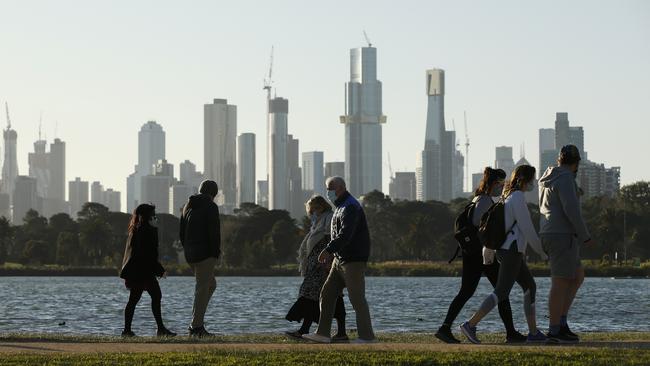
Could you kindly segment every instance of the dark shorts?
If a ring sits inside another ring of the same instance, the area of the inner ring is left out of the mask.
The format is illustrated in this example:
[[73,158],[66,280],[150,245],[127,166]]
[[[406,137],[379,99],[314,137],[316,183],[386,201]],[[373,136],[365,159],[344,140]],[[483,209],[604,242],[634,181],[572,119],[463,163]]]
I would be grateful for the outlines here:
[[580,244],[576,237],[570,234],[542,234],[541,239],[543,249],[547,254],[549,258],[551,276],[556,277],[572,279],[576,278],[576,274],[581,265],[579,250]]
[[125,287],[130,290],[143,291],[150,291],[159,288],[158,282],[155,277],[152,277],[148,279],[133,279],[125,280]]

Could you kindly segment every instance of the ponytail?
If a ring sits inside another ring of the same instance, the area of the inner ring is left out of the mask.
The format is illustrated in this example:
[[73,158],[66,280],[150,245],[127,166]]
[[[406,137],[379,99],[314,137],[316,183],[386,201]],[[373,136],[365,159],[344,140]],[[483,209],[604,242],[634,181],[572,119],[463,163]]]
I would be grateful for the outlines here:
[[477,196],[484,195],[489,195],[490,193],[489,191],[493,184],[499,180],[505,179],[507,175],[502,169],[494,169],[490,167],[485,167],[483,173],[483,177],[474,193],[476,197]]

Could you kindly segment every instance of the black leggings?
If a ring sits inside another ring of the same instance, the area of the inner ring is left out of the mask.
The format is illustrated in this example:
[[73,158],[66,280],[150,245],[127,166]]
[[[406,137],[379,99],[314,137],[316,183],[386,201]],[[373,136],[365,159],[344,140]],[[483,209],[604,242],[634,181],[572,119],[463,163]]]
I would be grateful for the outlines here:
[[[443,325],[451,326],[454,321],[466,303],[473,295],[483,274],[484,273],[494,288],[498,280],[499,265],[496,260],[490,265],[483,265],[483,260],[482,255],[462,255],[463,263],[461,287],[458,293],[450,305],[445,319]],[[513,322],[511,306],[508,298],[503,301],[499,302],[498,307],[499,313],[508,334],[516,332]]]
[[[160,287],[157,280],[154,279],[148,286],[146,290],[149,294],[151,298],[151,303],[152,311],[159,329],[165,328],[164,326],[161,314],[161,301],[162,295]],[[141,288],[130,288],[130,296],[125,309],[125,330],[131,330],[131,326],[136,306],[145,290]]]

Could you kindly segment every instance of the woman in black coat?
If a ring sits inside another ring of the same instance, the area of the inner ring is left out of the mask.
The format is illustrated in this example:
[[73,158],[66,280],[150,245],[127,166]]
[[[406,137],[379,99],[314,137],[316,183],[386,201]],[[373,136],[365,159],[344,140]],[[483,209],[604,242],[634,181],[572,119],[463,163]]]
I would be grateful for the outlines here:
[[130,337],[135,336],[131,329],[132,320],[136,306],[145,290],[152,298],[152,311],[158,327],[157,336],[173,336],[177,335],[164,326],[161,314],[161,303],[162,293],[156,277],[166,277],[165,270],[158,260],[158,242],[157,219],[154,206],[146,204],[140,204],[133,213],[128,229],[129,233],[126,245],[120,277],[125,280],[125,285],[130,291],[130,296],[125,309],[125,325],[121,336]]

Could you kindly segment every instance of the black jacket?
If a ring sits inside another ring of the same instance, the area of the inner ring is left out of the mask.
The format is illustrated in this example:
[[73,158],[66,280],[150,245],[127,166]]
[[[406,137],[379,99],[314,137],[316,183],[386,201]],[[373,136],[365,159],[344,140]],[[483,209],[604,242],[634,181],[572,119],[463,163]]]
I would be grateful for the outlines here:
[[120,277],[129,280],[143,280],[155,277],[159,277],[163,275],[165,271],[164,267],[158,262],[158,230],[148,224],[144,224],[138,228],[128,237],[126,245]]
[[370,254],[370,237],[366,217],[363,209],[360,203],[349,193],[345,192],[342,196],[337,199],[335,203],[336,207],[332,221],[331,240],[326,249],[330,253],[334,254],[342,263],[351,262],[367,262]]
[[201,194],[191,196],[183,209],[180,221],[180,232],[179,237],[184,250],[186,261],[189,263],[196,263],[211,257],[219,258],[221,252],[220,247],[221,243],[219,209],[210,196]]

